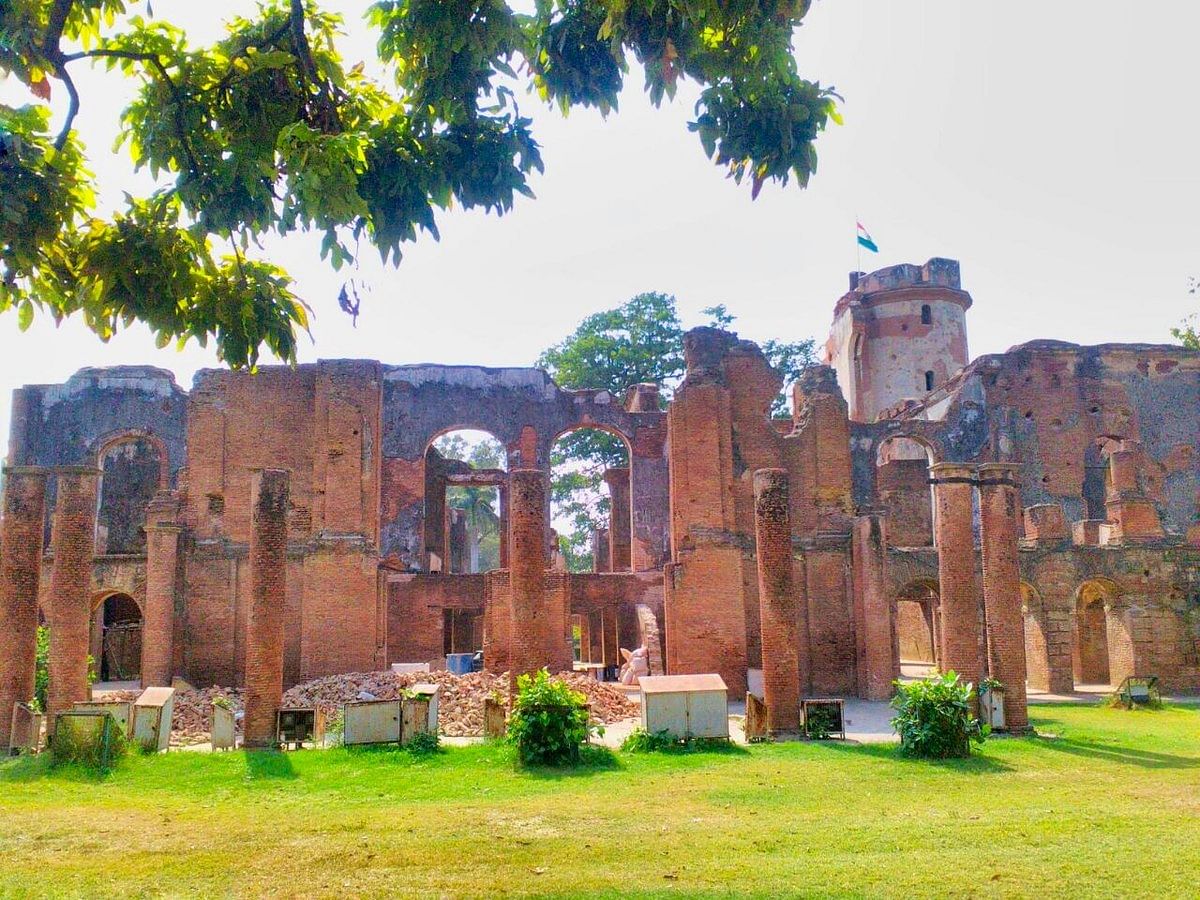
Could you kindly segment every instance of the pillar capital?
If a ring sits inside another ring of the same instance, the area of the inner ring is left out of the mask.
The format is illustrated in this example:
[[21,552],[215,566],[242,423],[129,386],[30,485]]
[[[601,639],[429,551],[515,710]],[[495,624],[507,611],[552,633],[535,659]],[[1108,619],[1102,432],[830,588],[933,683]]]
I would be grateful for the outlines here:
[[978,476],[978,465],[973,463],[951,462],[937,462],[929,466],[930,482],[934,484],[947,483],[974,483]]
[[990,462],[977,465],[979,483],[983,486],[998,485],[1008,485],[1019,487],[1019,478],[1021,467],[1018,463],[1004,462]]

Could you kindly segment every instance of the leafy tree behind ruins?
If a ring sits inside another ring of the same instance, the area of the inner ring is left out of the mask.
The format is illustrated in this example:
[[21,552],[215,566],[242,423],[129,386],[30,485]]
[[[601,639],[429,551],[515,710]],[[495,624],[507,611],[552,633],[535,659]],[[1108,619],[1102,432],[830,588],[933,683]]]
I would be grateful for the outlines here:
[[[233,18],[223,39],[205,47],[147,4],[122,0],[3,0],[0,4],[0,74],[16,76],[44,103],[0,108],[0,311],[14,310],[26,328],[38,309],[58,319],[78,314],[102,340],[138,320],[151,327],[159,344],[213,341],[220,358],[232,367],[254,366],[264,348],[286,361],[295,361],[297,332],[308,328],[308,312],[288,273],[257,252],[261,237],[306,230],[323,234],[322,255],[336,269],[352,262],[365,242],[394,264],[421,230],[438,237],[437,214],[454,205],[506,214],[518,194],[533,196],[527,179],[543,167],[541,149],[519,107],[519,94],[528,92],[566,112],[579,105],[613,112],[632,60],[645,71],[645,87],[656,105],[685,77],[703,85],[692,128],[708,156],[756,195],[766,181],[806,183],[816,167],[815,137],[837,115],[833,90],[799,76],[792,51],[793,32],[809,10],[809,0],[539,0],[530,14],[499,0],[384,0],[369,5],[365,24],[377,37],[379,79],[337,51],[343,22],[316,0],[268,0],[249,18]],[[88,63],[140,84],[137,97],[122,113],[120,140],[136,170],[149,170],[157,188],[148,196],[133,196],[108,219],[96,215],[96,183],[74,123],[85,96],[75,77]],[[53,127],[49,100],[66,96],[65,118]],[[349,285],[339,300],[352,313],[359,302]]]

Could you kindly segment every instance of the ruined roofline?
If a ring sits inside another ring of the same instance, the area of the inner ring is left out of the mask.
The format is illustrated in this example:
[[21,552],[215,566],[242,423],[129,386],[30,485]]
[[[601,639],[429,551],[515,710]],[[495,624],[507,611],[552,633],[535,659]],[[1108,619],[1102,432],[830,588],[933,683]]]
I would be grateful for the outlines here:
[[[323,358],[313,362],[294,365],[266,365],[258,368],[258,375],[274,375],[290,372],[315,372],[323,367],[344,369],[361,368],[377,368],[385,382],[410,384],[416,387],[433,384],[474,388],[498,386],[518,390],[529,390],[549,398],[553,395],[563,394],[579,397],[597,397],[605,393],[621,404],[639,385],[628,385],[616,395],[604,388],[565,388],[558,384],[545,369],[533,366],[487,366],[468,364],[429,363],[389,364],[378,360],[358,358]],[[245,372],[221,368],[206,368],[197,371],[193,379],[193,390],[207,380],[234,377]]]
[[966,311],[972,304],[972,298],[961,286],[960,263],[956,260],[933,256],[922,265],[906,263],[885,267],[869,273],[857,272],[850,273],[850,289],[835,303],[834,314],[835,321],[853,303],[868,305],[875,301],[893,298],[900,292],[936,289],[948,299],[956,300]]
[[1002,353],[984,355],[973,361],[971,365],[986,359],[996,359],[1023,352],[1106,353],[1125,353],[1133,355],[1151,353],[1159,353],[1178,354],[1200,359],[1200,350],[1188,348],[1180,344],[1161,344],[1110,342],[1100,344],[1082,345],[1055,339],[1034,339],[1011,347]]
[[1013,346],[1001,353],[984,354],[973,360],[943,384],[923,397],[903,400],[880,412],[877,421],[920,418],[924,412],[955,394],[975,375],[1001,368],[1006,359],[1023,354],[1034,355],[1050,354],[1068,356],[1135,356],[1158,355],[1182,356],[1200,368],[1200,351],[1175,344],[1113,343],[1082,345],[1055,339],[1036,339]]

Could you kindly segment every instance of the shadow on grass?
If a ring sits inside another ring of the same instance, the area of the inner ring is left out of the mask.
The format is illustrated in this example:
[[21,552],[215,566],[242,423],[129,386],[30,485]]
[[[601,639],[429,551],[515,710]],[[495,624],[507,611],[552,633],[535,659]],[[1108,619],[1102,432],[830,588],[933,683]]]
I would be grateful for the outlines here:
[[559,781],[569,779],[585,778],[609,772],[623,770],[624,764],[612,750],[606,747],[586,745],[581,748],[581,758],[577,764],[561,766],[531,765],[523,765],[517,761],[515,753],[513,755],[514,764],[520,772],[540,780]]
[[975,748],[970,757],[953,759],[927,759],[903,754],[898,743],[880,743],[860,744],[837,741],[812,742],[807,746],[816,746],[841,754],[902,764],[943,769],[960,773],[982,775],[1012,772],[1014,767],[992,756],[981,753]]
[[256,749],[243,751],[248,775],[251,780],[291,780],[299,777],[293,766],[288,753],[279,750]]
[[1101,743],[1090,741],[1062,737],[1037,739],[1037,745],[1042,748],[1077,756],[1106,761],[1148,769],[1185,769],[1200,768],[1200,758],[1141,750],[1126,746]]

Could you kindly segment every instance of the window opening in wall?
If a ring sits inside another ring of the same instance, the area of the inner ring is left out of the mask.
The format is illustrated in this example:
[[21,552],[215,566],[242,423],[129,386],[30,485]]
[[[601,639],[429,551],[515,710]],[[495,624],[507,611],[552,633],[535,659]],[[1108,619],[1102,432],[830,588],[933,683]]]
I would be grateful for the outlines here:
[[[572,572],[628,571],[631,567],[632,544],[630,454],[625,440],[619,435],[598,428],[582,427],[570,431],[558,437],[551,447],[551,522],[557,536],[562,565]],[[613,490],[619,493],[620,515],[613,516]]]
[[500,495],[507,465],[506,452],[502,444],[487,432],[469,429],[460,429],[442,435],[431,444],[426,453],[425,553],[428,570],[453,574],[473,574],[501,568],[500,549],[503,524]]
[[921,306],[921,324],[926,325],[932,325],[932,313],[930,305],[926,304]]
[[933,371],[927,370],[924,374],[925,390],[928,392],[933,390],[935,386],[935,375]]
[[140,671],[143,619],[140,607],[128,594],[115,593],[107,596],[96,606],[93,616],[91,654],[93,658],[98,679],[103,682],[115,682],[136,681],[140,680]]

